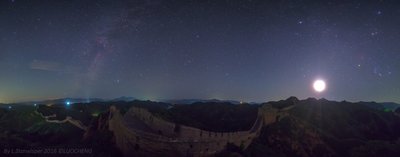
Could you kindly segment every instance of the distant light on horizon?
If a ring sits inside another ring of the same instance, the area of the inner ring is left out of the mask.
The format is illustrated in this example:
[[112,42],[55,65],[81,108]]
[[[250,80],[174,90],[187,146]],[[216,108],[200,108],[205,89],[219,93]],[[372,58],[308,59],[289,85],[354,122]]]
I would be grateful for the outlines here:
[[66,106],[70,106],[71,104],[71,102],[70,101],[66,101]]

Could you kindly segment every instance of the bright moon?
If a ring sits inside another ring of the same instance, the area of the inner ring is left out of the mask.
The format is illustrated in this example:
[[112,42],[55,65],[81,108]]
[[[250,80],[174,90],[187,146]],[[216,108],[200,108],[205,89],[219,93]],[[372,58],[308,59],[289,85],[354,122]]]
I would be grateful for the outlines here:
[[325,90],[326,86],[326,85],[325,81],[321,80],[318,80],[314,81],[313,87],[316,92],[323,92]]

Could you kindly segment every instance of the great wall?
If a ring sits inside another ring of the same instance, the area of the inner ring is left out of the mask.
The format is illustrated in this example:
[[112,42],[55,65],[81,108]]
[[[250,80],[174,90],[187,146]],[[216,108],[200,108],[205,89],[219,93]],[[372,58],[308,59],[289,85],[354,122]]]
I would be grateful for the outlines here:
[[89,130],[88,129],[88,127],[84,125],[81,121],[71,118],[73,117],[68,116],[63,120],[50,120],[50,118],[54,118],[58,116],[56,114],[48,115],[50,116],[45,116],[41,113],[36,110],[35,109],[34,113],[42,117],[46,122],[51,123],[57,123],[61,124],[62,123],[66,123],[68,122],[73,125],[85,131]]
[[210,156],[223,150],[224,150],[229,143],[245,149],[250,145],[253,139],[257,138],[263,126],[271,124],[288,115],[287,109],[288,111],[294,106],[290,106],[282,109],[278,109],[267,104],[262,106],[258,109],[258,116],[251,129],[246,131],[226,132],[213,132],[169,122],[152,114],[145,109],[135,107],[131,107],[123,116],[115,106],[110,107],[109,121],[109,130],[114,133],[116,145],[122,152],[126,156],[173,156],[196,157]]

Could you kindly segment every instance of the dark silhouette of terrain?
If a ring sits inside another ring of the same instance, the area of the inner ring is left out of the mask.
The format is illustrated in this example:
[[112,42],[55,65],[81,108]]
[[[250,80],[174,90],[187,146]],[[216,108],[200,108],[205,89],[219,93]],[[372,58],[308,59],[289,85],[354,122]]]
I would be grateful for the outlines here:
[[399,156],[400,152],[400,117],[390,112],[371,108],[359,103],[339,102],[312,99],[308,99],[297,102],[297,104],[290,112],[289,116],[266,128],[264,128],[260,136],[248,149],[243,152],[244,156],[270,156],[313,157],[321,156],[354,157],[365,157],[372,156],[376,157],[380,156],[391,157]]
[[[400,108],[391,103],[388,109],[386,104],[361,102],[353,103],[344,101],[338,102],[311,98],[304,100],[299,100],[293,96],[288,99],[254,105],[248,104],[234,104],[227,102],[198,102],[190,104],[174,104],[159,102],[133,100],[135,101],[104,101],[85,103],[76,103],[66,107],[63,103],[50,105],[43,104],[31,105],[22,105],[2,104],[0,110],[0,148],[33,147],[76,147],[93,149],[93,156],[122,156],[114,141],[114,135],[108,128],[109,109],[112,105],[117,107],[123,115],[132,106],[144,108],[155,115],[169,121],[210,131],[237,131],[249,129],[257,117],[257,111],[260,107],[269,105],[278,110],[293,106],[288,112],[288,116],[281,118],[277,117],[278,121],[263,128],[258,138],[253,141],[248,148],[244,150],[239,147],[228,144],[225,151],[215,154],[215,156],[270,157],[319,157],[323,156],[330,157],[376,157],[380,156],[391,157],[396,157],[400,155]],[[70,123],[49,123],[39,115],[46,116],[57,115],[51,120],[62,120],[69,116],[82,122],[89,129],[83,130]],[[7,107],[11,105],[11,110]]]

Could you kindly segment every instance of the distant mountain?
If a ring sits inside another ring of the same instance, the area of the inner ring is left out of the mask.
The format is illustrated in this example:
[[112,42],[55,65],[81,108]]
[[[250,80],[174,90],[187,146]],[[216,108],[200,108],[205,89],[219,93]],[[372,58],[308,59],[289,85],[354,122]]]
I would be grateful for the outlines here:
[[381,104],[387,109],[389,109],[393,111],[394,111],[400,107],[400,104],[395,103],[391,102],[382,102],[384,103],[379,103]]
[[106,100],[99,98],[62,98],[58,99],[54,99],[48,100],[36,101],[22,102],[17,104],[63,104],[67,102],[76,103],[84,103],[97,102],[101,102],[106,101]]
[[381,103],[373,102],[364,102],[363,101],[359,102],[359,103],[367,106],[371,108],[383,111],[394,111],[400,107],[400,104],[395,103],[391,102],[385,102]]
[[[72,103],[81,103],[102,102],[109,102],[107,101],[114,102],[120,101],[129,102],[134,101],[139,99],[129,96],[122,96],[120,97],[111,99],[93,98],[65,98],[53,99],[45,100],[31,101],[15,103],[18,104],[46,104],[63,104],[67,102],[68,101]],[[213,102],[228,102],[232,104],[239,104],[242,102],[234,100],[229,100],[209,99],[165,99],[163,100],[159,100],[157,101],[166,103],[175,104],[192,104],[198,102],[204,103]],[[261,104],[256,102],[255,102],[251,102],[247,104]],[[7,105],[5,104],[1,104],[0,102],[0,106],[3,105]]]
[[[273,101],[265,103],[262,104],[267,105],[269,104],[276,108],[277,108],[281,109],[295,104],[299,102],[298,98],[297,98],[293,96],[289,97],[288,99],[284,100],[277,101]],[[306,100],[313,101],[318,101],[314,98],[310,98]]]
[[127,96],[123,96],[118,98],[112,99],[109,101],[115,101],[113,102],[118,101],[123,101],[128,102],[132,101],[137,100],[136,98]]
[[121,96],[123,97],[120,97],[112,99],[92,98],[63,98],[46,100],[36,101],[21,102],[16,104],[63,104],[67,102],[76,103],[84,103],[99,102],[103,102],[112,101],[110,102],[123,101],[128,102],[136,100],[134,97],[125,96]]
[[365,102],[362,101],[358,103],[361,104],[373,109],[375,109],[383,111],[385,108],[383,105],[375,102]]
[[240,101],[232,100],[226,100],[210,99],[172,99],[168,100],[159,100],[162,102],[174,104],[191,104],[199,102],[203,103],[214,102],[228,102],[234,104],[238,104],[242,103]]

